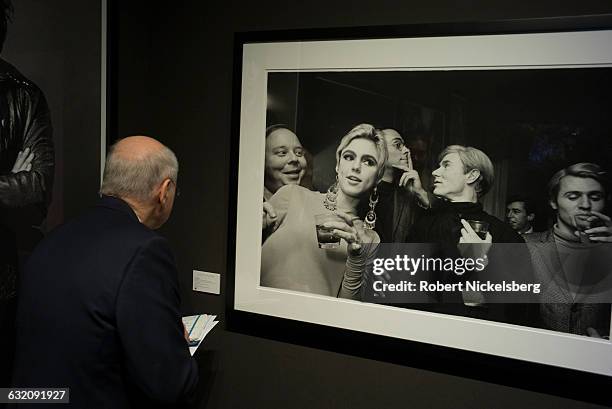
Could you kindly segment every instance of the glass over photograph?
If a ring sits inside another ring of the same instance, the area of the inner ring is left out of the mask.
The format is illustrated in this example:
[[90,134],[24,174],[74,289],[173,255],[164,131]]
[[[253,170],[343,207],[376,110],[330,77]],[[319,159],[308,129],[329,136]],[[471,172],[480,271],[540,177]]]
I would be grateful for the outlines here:
[[[425,71],[268,72],[267,81],[264,182],[260,286],[267,287],[526,326],[609,340],[612,279],[609,165],[612,161],[612,94],[612,68],[598,68],[564,68]],[[389,261],[400,257],[402,262],[412,258],[412,273]],[[526,285],[521,295],[500,297],[496,292],[519,293],[510,285]],[[473,287],[492,280],[502,287]],[[418,286],[424,279],[438,287]],[[442,264],[452,261],[452,269]]]

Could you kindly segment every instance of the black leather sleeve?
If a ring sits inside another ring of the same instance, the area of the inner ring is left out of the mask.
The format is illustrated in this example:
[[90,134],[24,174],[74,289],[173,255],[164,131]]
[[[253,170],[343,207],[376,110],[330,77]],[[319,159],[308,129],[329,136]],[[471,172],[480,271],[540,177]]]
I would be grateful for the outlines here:
[[[35,204],[44,207],[50,202],[52,189],[55,162],[50,115],[49,109],[45,98],[41,91],[32,83],[16,80],[9,86],[4,86],[0,95],[0,101],[4,105],[2,116],[2,128],[0,136],[1,150],[6,150],[2,156],[3,160],[11,163],[2,163],[3,172],[0,176],[0,207],[9,208],[17,208]],[[27,149],[34,153],[31,171],[18,172],[14,174],[10,171],[14,163],[18,151]],[[6,151],[10,151],[10,155],[6,155]]]

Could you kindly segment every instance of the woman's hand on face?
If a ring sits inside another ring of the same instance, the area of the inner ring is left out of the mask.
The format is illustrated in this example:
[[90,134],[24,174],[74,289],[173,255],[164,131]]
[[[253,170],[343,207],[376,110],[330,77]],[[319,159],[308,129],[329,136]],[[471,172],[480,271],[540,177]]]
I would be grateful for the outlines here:
[[326,222],[324,226],[328,228],[333,228],[332,232],[335,236],[345,240],[348,245],[348,252],[352,255],[359,255],[362,250],[362,243],[373,241],[373,231],[365,228],[363,221],[357,217],[338,211],[334,212],[343,220],[341,221]]

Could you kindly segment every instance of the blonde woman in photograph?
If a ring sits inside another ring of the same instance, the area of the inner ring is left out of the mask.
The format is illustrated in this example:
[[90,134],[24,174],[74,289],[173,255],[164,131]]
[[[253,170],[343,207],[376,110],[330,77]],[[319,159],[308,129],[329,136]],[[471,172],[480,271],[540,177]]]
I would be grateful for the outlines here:
[[[360,124],[343,137],[336,151],[336,171],[337,181],[331,186],[326,194],[315,192],[294,184],[282,186],[269,200],[276,213],[273,233],[265,240],[262,248],[261,285],[265,286],[345,298],[359,299],[366,264],[373,258],[380,239],[373,229],[376,221],[375,207],[377,200],[376,186],[382,178],[388,155],[386,145],[380,131],[368,124]],[[334,248],[320,248],[315,227],[315,216],[328,214],[333,220],[325,222],[320,226],[341,242]],[[363,221],[357,209],[363,201],[369,202],[368,211]]]

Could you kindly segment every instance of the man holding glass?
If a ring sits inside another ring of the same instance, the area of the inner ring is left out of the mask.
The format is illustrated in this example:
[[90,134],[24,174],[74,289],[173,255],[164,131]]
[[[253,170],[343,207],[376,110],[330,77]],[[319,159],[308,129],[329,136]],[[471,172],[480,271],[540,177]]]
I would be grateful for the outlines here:
[[[491,270],[496,273],[496,278],[507,277],[523,282],[528,282],[531,276],[531,269],[529,255],[524,246],[496,247],[492,243],[524,243],[523,239],[505,223],[484,211],[482,205],[479,201],[489,190],[494,181],[494,167],[488,156],[480,150],[473,147],[458,145],[451,145],[444,149],[438,158],[439,167],[432,172],[433,180],[433,194],[441,199],[425,216],[417,221],[410,236],[410,243],[433,243],[429,257],[447,259],[480,259],[486,266],[484,271],[465,273],[438,271],[429,276],[429,281],[436,280],[447,283],[452,283],[491,278]],[[524,325],[531,323],[534,315],[526,304],[491,304],[483,293],[470,291],[438,294],[438,304],[431,309],[440,312],[498,321],[517,323]]]

